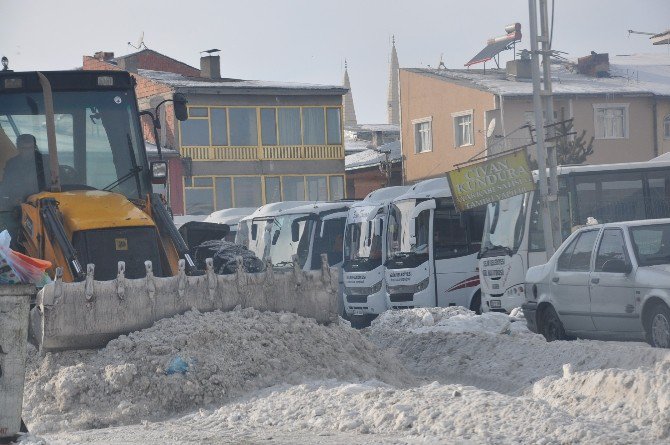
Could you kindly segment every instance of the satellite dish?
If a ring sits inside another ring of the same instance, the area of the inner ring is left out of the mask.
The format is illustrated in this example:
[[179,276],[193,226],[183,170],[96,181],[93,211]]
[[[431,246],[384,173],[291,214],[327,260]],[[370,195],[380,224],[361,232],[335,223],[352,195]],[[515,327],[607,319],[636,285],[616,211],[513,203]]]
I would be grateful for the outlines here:
[[142,31],[137,43],[136,47],[139,49],[144,43],[144,32]]
[[489,123],[486,134],[486,137],[489,138],[492,136],[495,130],[496,124],[496,118],[492,118],[490,122]]

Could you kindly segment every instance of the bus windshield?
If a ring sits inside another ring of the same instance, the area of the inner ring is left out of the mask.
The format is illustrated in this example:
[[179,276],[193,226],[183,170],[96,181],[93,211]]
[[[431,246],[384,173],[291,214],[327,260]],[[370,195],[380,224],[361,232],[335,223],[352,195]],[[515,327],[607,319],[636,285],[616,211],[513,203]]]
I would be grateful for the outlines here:
[[344,249],[345,263],[344,267],[355,266],[357,270],[372,270],[382,264],[382,238],[380,234],[375,232],[375,224],[383,226],[383,219],[382,215],[377,215],[373,220],[368,219],[355,222],[349,222],[346,228]]
[[511,197],[488,205],[485,220],[483,238],[480,252],[482,256],[505,253],[510,254],[515,252],[519,247],[523,236],[525,215],[528,198],[528,193]]
[[[146,158],[141,150],[142,142],[134,96],[131,91],[122,90],[112,91],[53,92],[54,115],[60,182],[63,190],[105,190],[120,193],[131,199],[138,199],[151,191]],[[42,93],[4,93],[0,102],[0,170],[2,177],[0,184],[0,210],[7,210],[35,192],[49,190],[51,182],[44,101]]]
[[[293,263],[292,255],[297,255],[299,264],[301,268],[305,265],[309,254],[310,241],[315,220],[309,218],[309,214],[293,214],[280,216],[274,219],[269,233],[270,247],[265,249],[266,254],[265,259],[269,256],[271,258],[273,267],[277,268],[292,267]],[[264,234],[259,232],[258,237]]]
[[[417,199],[408,199],[393,203],[390,210],[389,215],[387,241],[387,246],[389,258],[409,257],[418,255],[427,259],[428,255],[430,211],[424,209],[413,221],[412,213],[417,203]],[[415,223],[415,244],[410,244],[410,233],[409,229],[411,223]]]

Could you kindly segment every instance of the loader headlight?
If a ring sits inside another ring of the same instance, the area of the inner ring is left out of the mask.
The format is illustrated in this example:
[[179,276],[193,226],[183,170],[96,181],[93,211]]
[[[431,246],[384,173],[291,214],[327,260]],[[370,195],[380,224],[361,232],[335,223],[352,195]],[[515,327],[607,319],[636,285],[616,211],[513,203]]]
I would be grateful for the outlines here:
[[376,293],[380,291],[382,286],[382,281],[380,281],[372,286],[366,287],[345,287],[345,293],[348,295],[371,295]]

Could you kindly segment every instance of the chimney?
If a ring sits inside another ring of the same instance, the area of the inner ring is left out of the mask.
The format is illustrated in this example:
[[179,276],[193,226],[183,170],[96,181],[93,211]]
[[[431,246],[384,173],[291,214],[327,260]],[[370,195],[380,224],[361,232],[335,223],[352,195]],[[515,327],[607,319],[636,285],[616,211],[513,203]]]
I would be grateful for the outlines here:
[[200,76],[204,78],[217,79],[221,79],[220,68],[220,55],[215,55],[209,54],[200,58]]
[[137,58],[130,56],[126,57],[122,57],[117,60],[117,66],[123,70],[128,72],[137,73]]
[[103,51],[99,51],[94,54],[94,58],[101,61],[108,62],[114,59],[114,53],[112,52]]
[[593,77],[609,77],[609,58],[608,53],[597,53],[592,50],[590,55],[584,57],[578,58],[577,71],[581,74]]
[[507,61],[506,66],[506,75],[509,80],[526,80],[532,78],[532,70],[531,59],[522,58],[518,59]]

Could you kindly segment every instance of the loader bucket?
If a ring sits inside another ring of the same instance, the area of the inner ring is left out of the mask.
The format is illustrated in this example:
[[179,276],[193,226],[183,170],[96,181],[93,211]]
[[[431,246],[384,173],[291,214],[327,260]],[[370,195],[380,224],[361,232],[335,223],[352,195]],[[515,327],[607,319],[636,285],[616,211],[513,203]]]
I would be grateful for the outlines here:
[[322,256],[323,267],[320,271],[301,271],[297,265],[289,271],[274,271],[271,266],[261,273],[243,272],[241,258],[238,258],[238,271],[230,275],[218,275],[214,273],[212,260],[207,258],[205,274],[200,276],[186,276],[184,262],[180,260],[180,270],[177,276],[164,278],[153,276],[150,262],[146,262],[146,278],[126,279],[124,275],[124,264],[120,261],[118,278],[108,281],[95,281],[93,265],[88,265],[86,282],[62,283],[62,272],[57,270],[56,280],[39,291],[36,306],[30,314],[33,336],[42,352],[75,349],[103,348],[108,341],[121,335],[149,327],[156,321],[193,309],[203,312],[218,310],[231,311],[237,306],[254,308],[261,311],[292,312],[305,317],[310,317],[323,324],[337,323],[338,268],[329,268],[326,257]]

